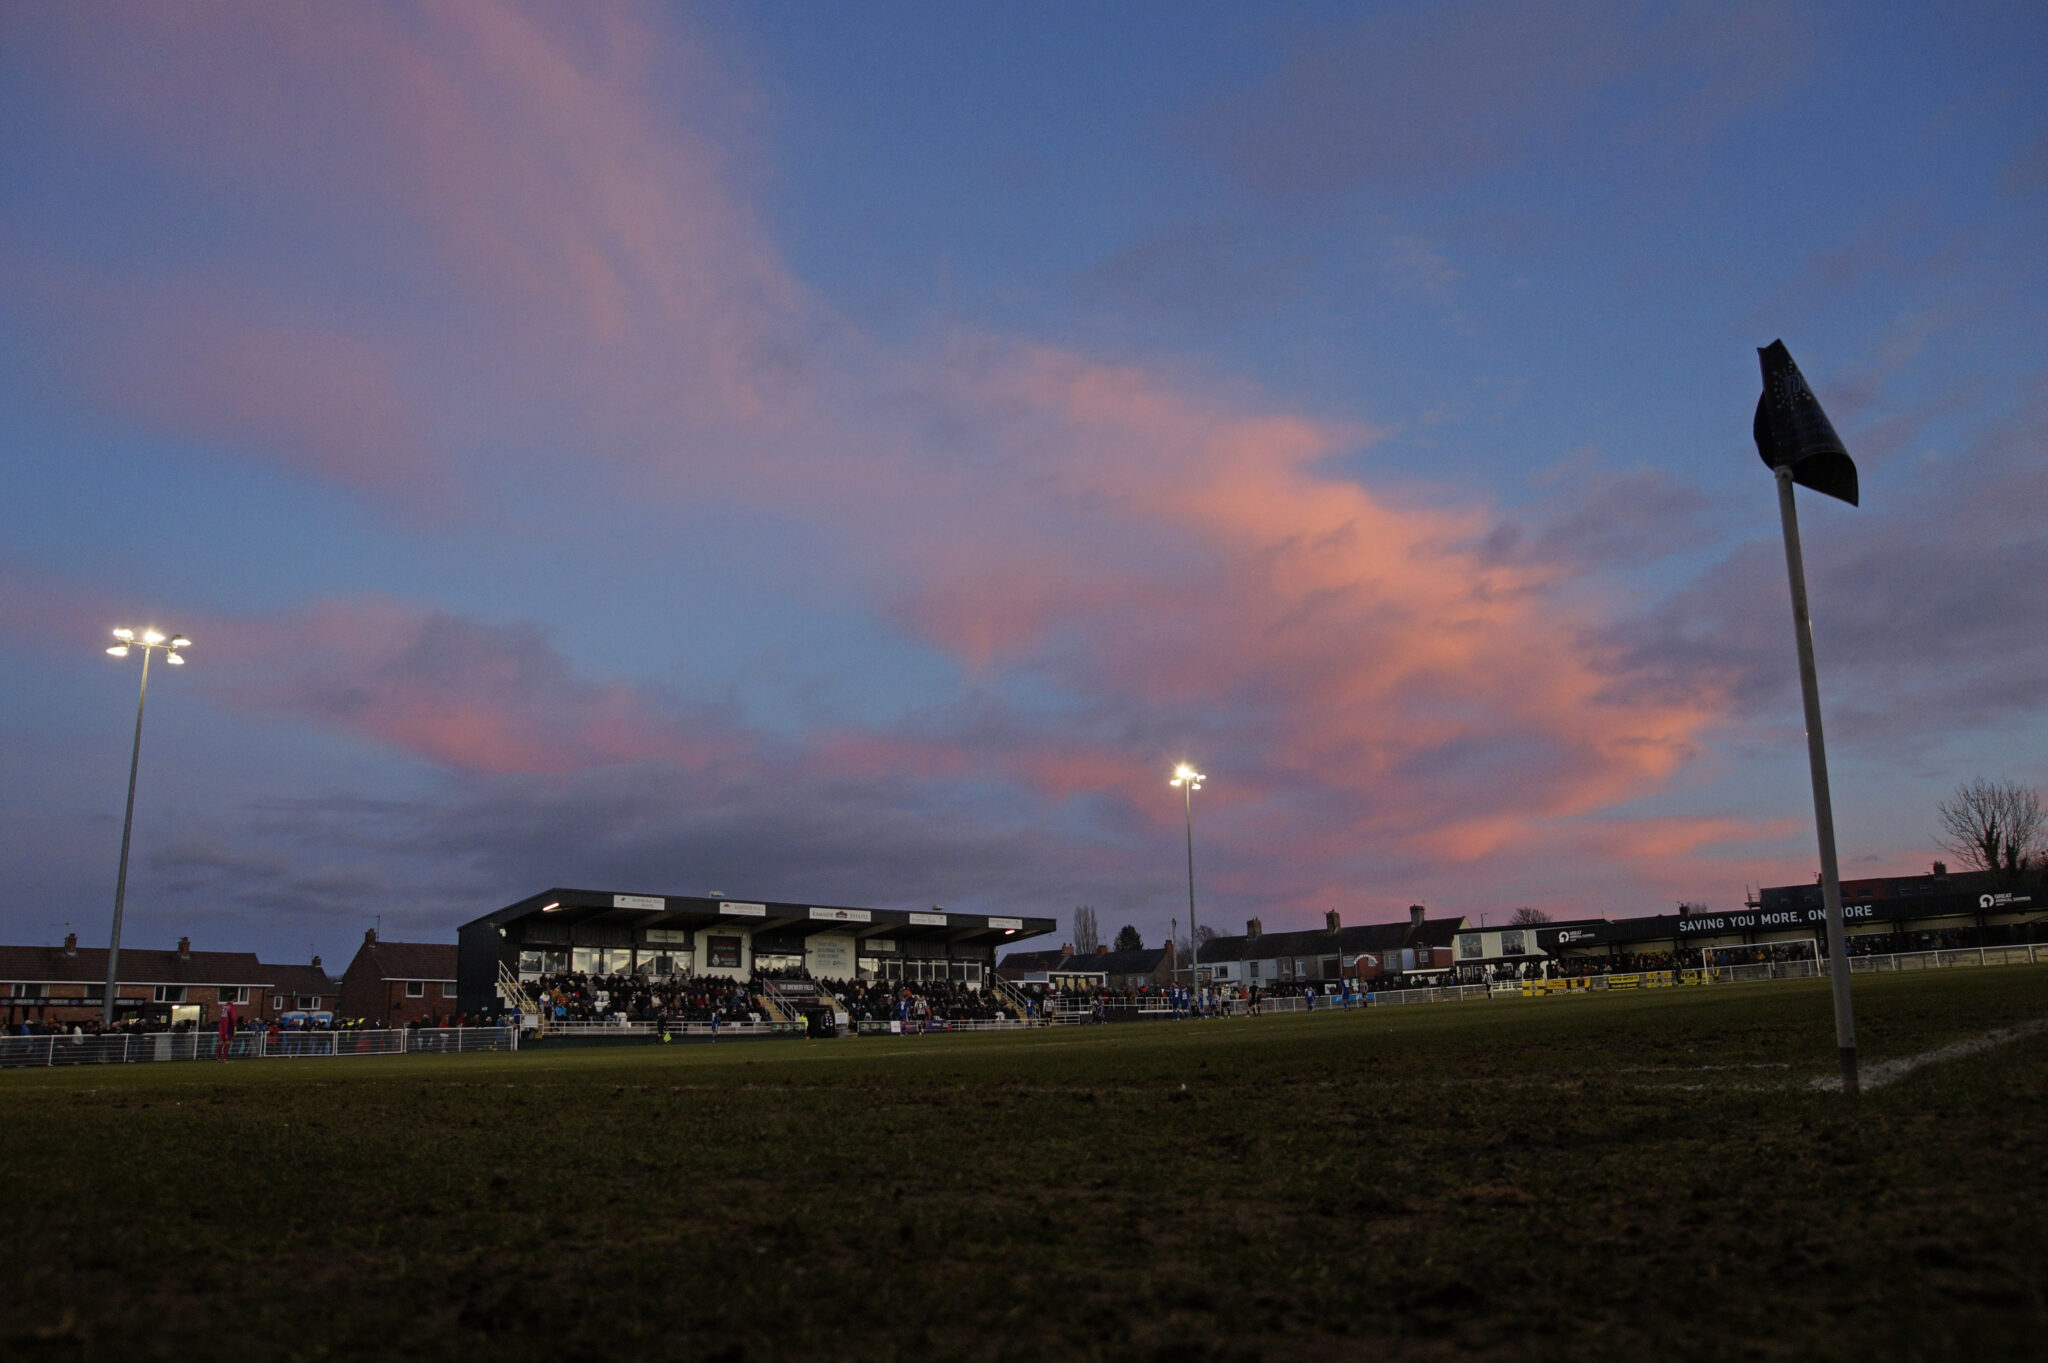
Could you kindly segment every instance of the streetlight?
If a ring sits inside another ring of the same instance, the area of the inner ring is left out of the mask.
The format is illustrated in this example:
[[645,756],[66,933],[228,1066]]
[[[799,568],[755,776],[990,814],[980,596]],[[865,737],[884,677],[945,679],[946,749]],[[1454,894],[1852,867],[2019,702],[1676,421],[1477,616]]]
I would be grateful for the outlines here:
[[1190,917],[1190,949],[1189,970],[1191,987],[1198,986],[1197,966],[1199,954],[1199,939],[1196,920],[1192,842],[1191,797],[1193,791],[1201,789],[1201,783],[1207,778],[1188,763],[1178,764],[1170,781],[1170,785],[1183,789],[1187,844],[1187,862]]
[[179,651],[192,642],[181,634],[166,636],[153,628],[144,629],[139,634],[131,628],[121,627],[111,631],[116,642],[105,651],[114,658],[126,658],[133,647],[143,651],[143,663],[118,874],[116,896],[103,1003],[103,1026],[113,1024],[118,978],[118,965],[130,840],[144,708],[146,701],[150,656],[154,651],[164,651],[169,665],[184,665],[185,659]]
[[1852,460],[1782,341],[1758,350],[1764,385],[1753,421],[1753,436],[1760,456],[1776,476],[1800,671],[1812,790],[1822,871],[1822,888],[1841,1081],[1846,1095],[1859,1092],[1858,1064],[1841,902],[1838,864],[1809,611],[1793,491],[1794,483],[1857,506],[1859,499],[1857,472]]

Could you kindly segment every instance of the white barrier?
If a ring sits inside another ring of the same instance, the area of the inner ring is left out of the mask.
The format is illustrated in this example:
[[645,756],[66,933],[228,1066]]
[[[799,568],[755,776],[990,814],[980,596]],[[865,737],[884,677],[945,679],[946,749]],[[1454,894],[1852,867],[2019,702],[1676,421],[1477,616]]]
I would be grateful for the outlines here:
[[[519,1036],[513,1028],[423,1028],[334,1031],[243,1031],[232,1034],[227,1059],[288,1059],[401,1054],[443,1054],[517,1050]],[[186,1032],[96,1035],[0,1036],[0,1068],[209,1060],[220,1058],[218,1033],[195,1030]]]
[[716,1029],[708,1022],[670,1022],[665,1028],[661,1023],[608,1019],[547,1021],[538,1029],[542,1036],[550,1038],[623,1039],[658,1040],[665,1031],[669,1036],[710,1037],[753,1037],[801,1034],[807,1029],[803,1022],[749,1021],[721,1020]]
[[[1041,1021],[1006,1017],[987,1019],[928,1019],[921,1030],[925,1035],[949,1032],[980,1032],[1024,1030],[1044,1025]],[[865,1019],[854,1022],[847,1030],[851,1034],[861,1036],[906,1035],[920,1035],[919,1025],[915,1022],[900,1025],[896,1020]]]

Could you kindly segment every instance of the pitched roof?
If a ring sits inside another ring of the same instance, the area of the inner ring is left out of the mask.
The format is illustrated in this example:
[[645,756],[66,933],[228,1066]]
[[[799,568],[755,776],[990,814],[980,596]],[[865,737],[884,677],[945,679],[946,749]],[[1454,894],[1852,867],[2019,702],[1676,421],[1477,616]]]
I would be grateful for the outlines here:
[[1099,971],[1114,975],[1154,974],[1167,954],[1167,950],[1162,947],[1101,954],[1076,960],[1076,967]]
[[273,974],[272,985],[277,992],[295,995],[324,995],[336,993],[340,983],[329,976],[322,967],[310,965],[271,966]]
[[[262,964],[252,952],[195,952],[123,947],[118,963],[121,984],[268,985],[276,981],[277,968]],[[76,982],[105,984],[108,949],[81,947],[71,951],[58,947],[0,946],[0,980],[31,982]]]
[[1056,972],[1065,971],[1122,975],[1155,973],[1169,952],[1166,947],[1120,952],[1071,953],[1057,950],[1013,953],[1003,958],[997,968],[1001,972],[1018,973],[1043,971]]
[[1261,934],[1256,936],[1214,937],[1200,946],[1199,957],[1201,964],[1217,964],[1237,961],[1366,953],[1382,954],[1412,946],[1449,946],[1464,922],[1463,917],[1425,920],[1419,929],[1409,920],[1341,927],[1334,933],[1326,928]]
[[367,965],[378,980],[454,980],[457,976],[457,945],[451,944],[380,941],[365,941],[348,968],[348,974],[355,974],[359,965]]
[[1417,932],[1415,946],[1448,947],[1452,945],[1457,934],[1464,929],[1465,920],[1463,916],[1452,918],[1426,919]]
[[1056,949],[1043,951],[1016,952],[1004,957],[996,968],[1002,972],[1033,972],[1055,968],[1065,960],[1068,953]]

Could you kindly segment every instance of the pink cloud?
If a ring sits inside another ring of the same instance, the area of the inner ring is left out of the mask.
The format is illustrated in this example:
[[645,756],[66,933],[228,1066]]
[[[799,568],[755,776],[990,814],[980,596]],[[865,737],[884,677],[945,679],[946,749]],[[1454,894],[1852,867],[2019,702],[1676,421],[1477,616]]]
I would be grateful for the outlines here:
[[[1237,758],[1236,790],[1287,806],[1290,792],[1323,791],[1344,814],[1332,846],[1378,839],[1429,857],[1470,861],[1527,841],[1540,821],[1587,814],[1653,788],[1691,756],[1720,711],[1715,694],[1615,696],[1613,656],[1592,640],[1591,624],[1552,592],[1562,568],[1533,555],[1509,562],[1481,551],[1486,508],[1401,505],[1319,471],[1326,458],[1371,438],[1371,433],[1187,391],[1141,369],[1106,367],[1046,348],[1016,348],[978,369],[955,395],[1030,433],[1030,458],[989,461],[984,502],[1001,508],[945,542],[902,616],[977,672],[999,659],[1014,673],[1045,675],[1119,713],[1195,724]],[[1090,759],[1048,759],[1020,744],[1015,770],[1054,795],[1090,782],[1152,805],[1160,752],[1118,743]],[[1297,826],[1285,835],[1297,845],[1320,834]]]
[[72,380],[171,434],[220,442],[359,491],[462,482],[528,457],[549,468],[563,443],[640,478],[723,468],[704,436],[721,429],[777,430],[798,402],[819,319],[733,188],[750,176],[744,148],[700,134],[678,105],[710,122],[743,98],[694,47],[631,10],[517,6],[455,0],[416,11],[371,5],[231,5],[126,11],[118,23],[61,9],[15,21],[80,95],[71,117],[127,157],[143,146],[170,187],[161,208],[172,244],[229,229],[242,239],[219,254],[187,248],[178,286],[161,284],[161,256],[54,260],[51,273],[78,281],[45,302]]
[[381,599],[333,601],[280,618],[206,621],[218,690],[238,704],[297,715],[353,733],[447,767],[467,772],[548,774],[656,759],[699,770],[746,750],[745,741],[713,716],[684,714],[679,707],[641,688],[580,678],[541,631],[530,625],[488,625]]
[[[700,133],[651,92],[715,104],[737,98],[696,53],[623,11],[449,3],[410,11],[357,5],[132,10],[110,39],[96,20],[66,18],[82,78],[172,169],[341,250],[370,297],[338,299],[307,283],[296,256],[240,273],[272,282],[226,289],[200,266],[166,286],[146,267],[109,265],[76,292],[104,301],[77,350],[105,357],[127,410],[166,429],[262,453],[312,477],[401,499],[433,485],[556,488],[607,479],[674,507],[724,496],[786,516],[834,547],[848,596],[893,592],[885,616],[958,663],[967,680],[949,699],[858,725],[815,724],[776,772],[818,779],[1010,783],[1027,815],[1095,796],[1157,832],[1174,814],[1164,767],[1184,755],[1215,769],[1203,816],[1250,893],[1284,882],[1303,908],[1344,883],[1336,866],[1473,864],[1542,850],[1559,820],[1586,820],[1657,787],[1688,760],[1728,707],[1718,672],[1681,687],[1629,686],[1631,664],[1557,588],[1571,566],[1543,547],[1504,553],[1494,507],[1401,500],[1325,469],[1375,438],[1372,429],[1285,410],[1211,379],[1101,363],[1053,346],[958,332],[895,351],[839,328],[790,275],[745,204],[746,149]],[[566,773],[644,761],[767,770],[759,736],[648,688],[585,676],[534,626],[486,624],[396,601],[350,597],[270,619],[183,620],[225,663],[218,682],[236,702],[306,718],[468,774]],[[1653,860],[1698,855],[1700,828],[1628,824],[1607,847]]]

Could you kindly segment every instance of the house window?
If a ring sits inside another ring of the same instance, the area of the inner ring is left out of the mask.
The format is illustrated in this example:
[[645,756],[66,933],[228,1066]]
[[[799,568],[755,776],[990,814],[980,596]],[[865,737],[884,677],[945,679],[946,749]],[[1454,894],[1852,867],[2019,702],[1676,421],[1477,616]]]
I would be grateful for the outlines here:
[[250,990],[249,986],[231,987],[224,986],[219,989],[219,1002],[225,1004],[248,1005],[250,997]]
[[442,981],[440,987],[440,994],[443,999],[452,999],[457,997],[457,984],[453,981]]
[[1256,960],[1249,963],[1248,970],[1248,974],[1249,978],[1255,980],[1259,978],[1261,973],[1261,963]]
[[281,1011],[285,1010],[287,1003],[286,996],[280,995],[274,995],[273,1000],[272,1007],[274,1011]]
[[406,997],[411,998],[423,998],[425,994],[425,981],[407,981],[406,986]]
[[[298,996],[297,1004],[300,1011],[314,1011],[319,1009],[321,1001],[319,996]],[[280,1006],[282,1006],[283,999],[280,999]]]
[[186,990],[184,986],[166,985],[159,985],[154,987],[153,1002],[160,1003],[182,1004],[185,1000]]
[[14,986],[14,997],[28,999],[44,997],[45,985],[38,983],[19,983]]
[[1518,955],[1527,954],[1527,949],[1524,930],[1511,930],[1501,932],[1501,951],[1503,955]]

